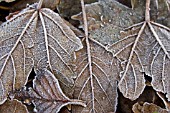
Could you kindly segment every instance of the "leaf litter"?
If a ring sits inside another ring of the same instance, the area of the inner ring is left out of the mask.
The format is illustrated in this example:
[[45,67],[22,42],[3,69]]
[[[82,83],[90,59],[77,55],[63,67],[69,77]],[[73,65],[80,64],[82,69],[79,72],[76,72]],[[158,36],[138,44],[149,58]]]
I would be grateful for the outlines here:
[[[167,5],[167,1],[160,3],[161,0],[155,1],[146,0],[146,8],[145,5],[145,1],[139,0],[131,0],[133,10],[113,0],[100,0],[97,2],[86,6],[86,10],[84,7],[83,0],[82,0],[83,18],[81,17],[82,13],[72,17],[81,21],[84,25],[84,27],[85,35],[81,42],[60,16],[49,9],[45,8],[41,8],[41,3],[31,5],[1,25],[0,30],[0,58],[0,86],[1,104],[4,103],[7,98],[9,92],[14,92],[24,86],[27,82],[28,76],[33,67],[37,74],[32,87],[29,91],[29,97],[33,96],[32,101],[34,103],[37,112],[58,112],[64,106],[71,102],[70,104],[77,104],[66,96],[77,98],[85,101],[88,107],[72,106],[70,112],[89,112],[98,113],[116,112],[118,95],[117,86],[126,98],[133,100],[137,99],[143,91],[146,85],[144,76],[145,74],[152,77],[151,85],[156,91],[161,92],[167,96],[163,98],[160,96],[168,110],[168,102],[170,98],[169,72],[168,68],[169,64],[169,31],[169,19],[170,17],[165,9]],[[58,93],[61,101],[56,100],[55,92],[53,91],[56,87],[59,90]],[[79,105],[86,106],[80,100],[76,100]],[[50,84],[52,83],[57,83],[54,85]],[[59,86],[58,79],[60,83]]]

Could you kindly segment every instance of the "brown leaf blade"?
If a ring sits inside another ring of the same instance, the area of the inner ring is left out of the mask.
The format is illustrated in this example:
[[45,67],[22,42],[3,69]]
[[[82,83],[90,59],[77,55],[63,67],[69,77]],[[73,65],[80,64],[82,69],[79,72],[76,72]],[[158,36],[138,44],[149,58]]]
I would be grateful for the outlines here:
[[58,73],[59,73],[57,77],[61,83],[64,87],[64,92],[69,95],[70,91],[72,85],[73,86],[74,81],[72,80],[75,76],[70,66],[71,66],[71,62],[75,59],[74,52],[82,48],[82,45],[80,40],[73,32],[65,23],[60,16],[52,11],[52,10],[44,8],[45,9],[41,9],[39,13],[40,21],[38,21],[37,26],[37,32],[35,40],[34,52],[35,68],[38,69],[44,68],[48,67],[51,71]]
[[1,87],[0,100],[0,105],[6,100],[8,93],[15,90],[15,89],[19,89],[26,84],[28,76],[34,65],[35,70],[44,68],[48,68],[52,71],[56,73],[57,77],[61,83],[68,95],[71,95],[70,88],[73,84],[74,73],[71,69],[71,62],[75,59],[74,52],[82,48],[82,45],[80,40],[73,32],[64,22],[58,14],[49,9],[44,8],[40,9],[36,9],[38,4],[34,4],[20,12],[19,14],[15,15],[9,20],[1,25],[0,30],[0,83]]
[[[162,45],[161,45],[160,46],[156,51],[156,53],[152,61],[151,66],[151,70],[152,78],[153,78],[151,83],[154,89],[157,91],[161,92],[166,93],[166,97],[168,98],[168,101],[170,101],[170,81],[169,77],[170,69],[169,71],[170,61],[170,38],[169,40],[170,33],[170,29],[168,29],[162,28],[158,26],[152,25],[153,26],[153,30],[154,30],[156,34],[154,35],[157,36],[159,39],[160,43],[162,43]],[[162,48],[160,47],[162,46]]]
[[45,69],[46,70],[39,70],[36,77],[33,82],[33,90],[31,87],[29,91],[29,95],[32,101],[35,106],[35,111],[37,111],[37,113],[58,113],[62,107],[67,105],[70,104],[80,105],[85,107],[86,106],[81,100],[71,99],[70,99],[65,95],[60,87],[58,80],[55,77],[51,72]]
[[[119,87],[124,95],[129,98],[134,99],[135,99],[141,94],[145,86],[144,76],[144,72],[145,73],[153,78],[151,83],[153,87],[156,91],[160,91],[164,93],[167,93],[167,97],[169,100],[169,86],[170,88],[169,81],[169,63],[170,59],[169,46],[170,42],[168,37],[170,36],[169,28],[159,25],[155,23],[145,23],[139,27],[140,26],[130,28],[130,30],[124,31],[122,34],[124,35],[123,38],[118,41],[109,47],[112,52],[113,52],[115,57],[117,57],[122,60],[123,66],[124,64],[124,69],[123,74],[119,76],[124,78],[120,82]],[[131,97],[134,91],[134,94],[137,90],[141,92],[137,93],[135,98]],[[133,90],[129,89],[130,93],[129,91],[128,93],[128,88],[132,88],[137,87]],[[136,82],[136,85],[132,85]],[[127,95],[130,94],[129,96]]]
[[144,73],[153,78],[152,81],[152,85],[155,90],[160,92],[167,93],[167,97],[169,100],[169,73],[168,75],[169,71],[168,69],[170,60],[170,51],[169,53],[170,45],[170,41],[168,37],[170,36],[170,29],[167,27],[158,23],[152,22],[150,20],[150,14],[149,10],[150,4],[150,0],[147,0],[146,3],[145,22],[133,25],[127,29],[122,32],[122,37],[124,37],[109,47],[108,48],[109,50],[113,52],[114,56],[119,58],[124,64],[124,71],[120,75],[121,79],[119,83],[119,88],[121,92],[122,92],[124,96],[133,100],[139,97],[139,95],[143,92],[145,85]]
[[[104,47],[99,43],[93,39],[89,39],[90,50],[91,54],[91,64],[89,63],[88,58],[87,48],[85,44],[83,49],[81,50],[76,53],[77,58],[76,65],[76,71],[78,76],[77,77],[75,81],[74,93],[74,97],[86,101],[87,105],[87,107],[83,108],[77,107],[73,108],[73,112],[76,113],[82,112],[83,113],[89,112],[96,113],[103,113],[114,112],[116,111],[117,101],[117,95],[118,97],[117,90],[117,79],[118,72],[117,68],[119,67],[115,59],[113,59],[112,54],[106,51]],[[92,70],[88,70],[90,65],[92,66]]]
[[31,51],[31,48],[34,46],[33,39],[29,34],[34,33],[34,23],[32,22],[33,18],[36,14],[35,12],[34,14],[34,10],[27,10],[22,12],[10,20],[0,26],[0,85],[2,91],[0,94],[0,104],[1,104],[6,100],[7,94],[8,92],[13,91],[16,89],[20,89],[26,83],[28,75],[32,69],[33,65],[33,59]]
[[[121,81],[120,79],[119,84],[119,88],[121,92],[122,92],[124,96],[133,100],[137,99],[139,96],[143,91],[145,87],[145,84],[144,71],[146,67],[143,66],[147,64],[143,64],[146,63],[150,63],[146,61],[144,59],[150,55],[146,54],[148,52],[142,52],[149,46],[146,46],[153,42],[151,37],[150,40],[145,40],[148,42],[146,43],[144,39],[143,40],[144,35],[140,36],[141,34],[141,29],[142,31],[145,27],[146,23],[142,26],[138,27],[131,30],[132,31],[127,31],[121,34],[124,34],[123,38],[116,42],[107,49],[111,50],[113,52],[114,56],[121,60],[122,64],[123,70],[120,74]],[[142,59],[141,57],[142,55]]]
[[0,112],[3,113],[29,113],[25,105],[23,105],[20,101],[13,99],[15,100],[8,100],[2,105],[0,105]]

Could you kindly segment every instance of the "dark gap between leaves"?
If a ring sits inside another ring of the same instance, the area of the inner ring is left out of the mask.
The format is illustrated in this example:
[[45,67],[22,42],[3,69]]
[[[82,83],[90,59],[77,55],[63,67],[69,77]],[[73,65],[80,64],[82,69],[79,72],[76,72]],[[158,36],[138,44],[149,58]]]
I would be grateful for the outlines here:
[[117,0],[117,1],[126,6],[130,8],[132,8],[131,4],[131,0]]
[[34,79],[36,75],[34,71],[34,70],[33,68],[28,78],[28,81],[26,85],[27,89],[29,87],[33,87],[33,79]]
[[146,81],[151,83],[152,79],[153,78],[145,74],[144,75]]
[[151,86],[146,86],[143,93],[139,96],[139,98],[133,101],[132,101],[129,99],[125,98],[119,90],[118,91],[118,96],[119,94],[118,99],[118,104],[116,113],[133,113],[132,108],[134,104],[138,102],[138,103],[142,105],[144,102],[153,103],[163,108],[165,108],[163,101],[162,101]]

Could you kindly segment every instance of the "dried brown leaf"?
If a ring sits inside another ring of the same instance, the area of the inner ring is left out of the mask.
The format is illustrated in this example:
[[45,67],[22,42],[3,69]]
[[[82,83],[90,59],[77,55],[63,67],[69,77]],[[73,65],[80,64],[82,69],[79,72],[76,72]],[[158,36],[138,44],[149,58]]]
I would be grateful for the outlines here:
[[19,101],[15,99],[13,100],[8,100],[2,105],[0,105],[0,113],[29,113],[25,105],[23,104]]
[[134,104],[132,109],[134,113],[169,113],[167,110],[160,107],[152,103],[148,103],[146,102],[142,105],[141,105],[138,103]]
[[7,98],[8,93],[15,90],[15,89],[19,89],[26,84],[28,76],[34,65],[35,70],[43,68],[48,68],[52,71],[56,73],[57,77],[61,83],[64,88],[64,91],[69,95],[71,88],[70,88],[73,84],[74,74],[70,67],[71,63],[70,62],[75,59],[74,52],[82,48],[81,42],[79,39],[73,32],[64,22],[58,14],[49,9],[45,8],[40,8],[40,4],[34,4],[29,7],[25,9],[0,26],[0,91],[0,104],[2,104]]
[[170,60],[170,38],[169,40],[170,33],[170,29],[167,27],[158,23],[152,22],[150,21],[149,4],[150,0],[147,0],[146,5],[145,21],[141,23],[133,25],[122,32],[122,37],[121,39],[110,46],[107,48],[113,53],[115,57],[119,58],[122,62],[122,63],[124,70],[120,75],[121,79],[119,83],[119,87],[120,91],[124,94],[124,96],[129,98],[133,100],[139,97],[139,96],[142,92],[143,91],[145,86],[144,73],[152,77],[152,81],[151,83],[153,87],[156,91],[160,91],[164,93],[167,93],[167,98],[170,99],[170,89],[169,91],[170,85],[169,72]]
[[62,107],[69,105],[67,104],[72,104],[84,106],[85,107],[86,105],[80,100],[73,99],[69,99],[62,91],[62,89],[61,89],[58,81],[53,74],[49,71],[45,69],[46,70],[39,70],[36,77],[33,81],[33,90],[31,87],[29,90],[29,97],[32,101],[35,106],[35,111],[38,113],[58,113]]
[[[87,51],[87,45],[84,45],[84,49],[77,52],[76,55],[77,56],[76,67],[77,67],[75,71],[76,71],[78,76],[77,77],[75,81],[74,93],[74,97],[82,100],[86,101],[87,105],[87,107],[86,108],[82,108],[78,107],[73,108],[73,113],[80,113],[80,112],[84,113],[88,112],[97,113],[102,113],[115,112],[117,104],[117,95],[118,97],[117,90],[117,77],[118,73],[117,70],[118,66],[116,61],[112,56],[112,54],[107,51],[106,50],[101,44],[92,39],[89,39],[89,46],[90,56],[89,55]],[[91,62],[88,61],[88,57],[92,57],[91,58]]]
[[117,101],[117,95],[118,97],[117,90],[118,69],[116,69],[119,67],[118,62],[117,60],[113,58],[111,53],[107,51],[106,52],[105,46],[104,46],[100,43],[88,37],[88,31],[86,17],[86,13],[84,9],[84,2],[85,1],[81,0],[83,14],[85,26],[85,31],[84,48],[76,53],[77,61],[76,59],[75,66],[76,64],[75,72],[77,72],[77,77],[75,81],[74,93],[74,97],[86,101],[87,105],[88,106],[84,108],[80,107],[73,107],[73,113],[88,113],[86,112],[93,113],[103,113],[114,112],[116,111]]

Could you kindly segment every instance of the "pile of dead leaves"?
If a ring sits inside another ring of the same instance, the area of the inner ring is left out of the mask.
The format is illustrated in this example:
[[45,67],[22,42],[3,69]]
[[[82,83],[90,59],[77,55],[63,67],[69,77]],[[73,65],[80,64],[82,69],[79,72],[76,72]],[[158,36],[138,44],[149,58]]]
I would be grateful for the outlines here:
[[[132,113],[166,113],[170,112],[170,29],[170,19],[169,0],[133,0],[129,1],[119,0],[85,0],[88,4],[84,5],[84,0],[33,0],[27,3],[34,3],[19,11],[15,7],[24,3],[16,0],[12,7],[0,6],[0,10],[16,11],[6,16],[6,21],[1,23],[0,30],[0,113],[12,113],[10,112],[21,113],[35,112],[42,113]],[[15,0],[4,0],[7,2],[11,2]],[[130,2],[132,8],[128,7]]]

